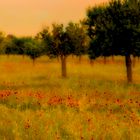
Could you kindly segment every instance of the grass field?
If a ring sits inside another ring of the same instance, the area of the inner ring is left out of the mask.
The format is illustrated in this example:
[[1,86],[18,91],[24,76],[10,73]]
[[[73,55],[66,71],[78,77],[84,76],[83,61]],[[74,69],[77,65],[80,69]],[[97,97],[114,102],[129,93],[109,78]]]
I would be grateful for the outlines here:
[[37,60],[35,66],[33,66],[32,62],[29,58],[20,56],[0,56],[0,134],[0,140],[140,140],[140,62],[136,61],[136,65],[133,69],[134,76],[134,84],[127,84],[126,79],[124,60],[120,57],[115,57],[114,63],[109,57],[107,64],[104,64],[102,58],[96,60],[93,65],[90,65],[88,58],[86,56],[82,58],[82,62],[80,63],[77,58],[69,57],[67,66],[68,74],[67,78],[61,78],[61,71],[60,62],[55,59],[50,60],[46,57],[42,57]]

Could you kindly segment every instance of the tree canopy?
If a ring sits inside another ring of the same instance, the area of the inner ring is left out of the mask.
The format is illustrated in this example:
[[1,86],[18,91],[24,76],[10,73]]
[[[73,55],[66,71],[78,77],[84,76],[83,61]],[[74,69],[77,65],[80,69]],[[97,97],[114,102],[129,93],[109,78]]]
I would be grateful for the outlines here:
[[65,77],[66,77],[66,62],[67,56],[71,55],[69,54],[74,54],[79,56],[85,53],[87,46],[88,46],[87,36],[85,32],[85,30],[82,26],[82,25],[75,23],[70,22],[66,27],[62,24],[53,24],[52,26],[52,30],[50,31],[48,27],[44,28],[41,32],[37,34],[37,38],[41,39],[43,42],[45,46],[44,46],[46,54],[50,57],[59,57],[61,61],[62,71],[62,76]]
[[96,57],[103,56],[117,55],[121,55],[125,56],[126,60],[127,72],[128,83],[132,81],[132,76],[131,59],[131,55],[139,55],[140,49],[140,3],[138,2],[135,3],[135,6],[126,1],[117,0],[113,0],[107,5],[90,8],[87,13],[87,19],[86,23],[88,26],[88,33],[91,39],[89,54],[91,59],[95,59]]

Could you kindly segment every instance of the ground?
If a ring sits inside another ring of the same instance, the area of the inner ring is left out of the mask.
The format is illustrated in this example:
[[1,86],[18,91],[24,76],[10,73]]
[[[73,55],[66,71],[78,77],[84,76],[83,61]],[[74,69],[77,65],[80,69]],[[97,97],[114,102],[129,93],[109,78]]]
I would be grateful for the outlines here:
[[69,57],[67,62],[68,78],[61,78],[61,68],[59,60],[55,59],[50,59],[45,56],[38,58],[34,66],[28,57],[18,56],[5,56],[1,55],[0,58],[0,112],[0,140],[83,140],[140,140],[140,64],[139,60],[136,61],[136,65],[133,69],[134,77],[134,84],[127,84],[126,79],[124,59],[123,57],[115,57],[114,60],[108,57],[107,64],[103,64],[103,58],[99,58],[91,65],[87,56],[83,57],[81,62],[74,56]]

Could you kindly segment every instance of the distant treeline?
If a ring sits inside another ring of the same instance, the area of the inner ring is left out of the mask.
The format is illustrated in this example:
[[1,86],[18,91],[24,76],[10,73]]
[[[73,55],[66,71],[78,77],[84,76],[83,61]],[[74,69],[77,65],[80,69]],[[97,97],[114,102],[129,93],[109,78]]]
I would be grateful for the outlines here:
[[106,57],[111,56],[120,55],[125,57],[127,77],[128,83],[132,82],[132,67],[131,56],[135,57],[140,55],[140,0],[112,0],[107,4],[98,6],[90,7],[87,11],[85,19],[77,23],[70,22],[66,27],[62,24],[52,24],[52,29],[50,30],[47,26],[34,37],[17,37],[13,35],[9,35],[5,36],[1,31],[0,36],[0,53],[9,55],[12,54],[28,55],[34,62],[36,58],[42,55],[48,55],[50,58],[55,57],[59,58],[61,60],[62,72],[62,76],[65,77],[67,76],[66,67],[66,62],[68,55],[75,55],[79,57],[79,61],[83,54],[88,54],[90,59],[93,60],[100,56]]

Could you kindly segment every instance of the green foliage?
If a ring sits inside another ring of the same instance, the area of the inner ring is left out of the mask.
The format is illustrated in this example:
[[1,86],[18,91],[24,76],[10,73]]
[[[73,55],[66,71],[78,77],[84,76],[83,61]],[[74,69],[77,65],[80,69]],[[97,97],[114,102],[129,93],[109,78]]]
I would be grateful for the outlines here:
[[87,50],[88,46],[88,37],[86,33],[86,28],[85,30],[84,25],[76,23],[74,23],[70,22],[66,28],[66,30],[69,36],[71,42],[71,46],[72,46],[74,51],[73,52],[75,55],[80,56],[83,54],[85,54]]
[[52,53],[58,56],[66,56],[70,54],[74,51],[73,46],[72,47],[70,37],[69,35],[63,25],[64,24],[53,24],[52,34],[53,40],[53,46],[50,48],[51,52],[54,52]]
[[34,39],[30,38],[30,40],[26,41],[24,45],[25,45],[25,54],[28,55],[34,62],[34,60],[42,55],[42,47],[40,42]]
[[13,54],[26,55],[30,56],[30,58],[34,60],[38,57],[42,55],[43,49],[41,41],[33,39],[34,38],[28,37],[22,37],[20,38],[19,36],[19,38],[12,35],[8,35],[5,39],[4,37],[3,46],[5,54],[10,55],[8,54]]
[[0,54],[3,54],[4,52],[3,44],[5,36],[3,32],[0,32]]
[[30,42],[31,38],[32,37],[16,37],[12,35],[8,35],[5,39],[4,37],[3,46],[5,54],[9,54],[7,55],[12,54],[14,54],[25,55],[26,51],[25,53],[26,49],[26,45],[24,45],[28,42]]
[[16,38],[14,35],[7,35],[7,36],[4,40],[3,45],[5,54],[9,55],[10,54],[16,54],[16,46],[15,42]]
[[53,39],[48,27],[46,27],[36,35],[35,39],[41,42],[42,44],[42,53],[44,54],[48,54],[46,55],[51,56],[51,54],[53,54],[53,51],[52,53],[50,47],[51,48],[53,44]]
[[[111,1],[108,5],[104,6],[90,8],[87,13],[87,17],[88,32],[91,39],[92,39],[90,48],[90,52],[91,58],[93,57],[94,58],[100,56],[121,55],[130,55],[132,54],[139,55],[140,47],[140,37],[139,39],[140,33],[140,8],[139,3],[138,1],[137,6],[133,7],[129,3],[125,1],[115,0],[116,1]],[[99,55],[98,51],[99,52],[101,53]]]
[[26,48],[25,43],[30,41],[30,37],[20,37],[22,38],[17,38],[14,40],[15,48],[15,53],[20,55],[24,55],[26,52],[25,53]]
[[50,57],[55,56],[66,56],[70,54],[74,54],[78,55],[78,56],[83,54],[86,52],[88,44],[88,38],[85,32],[86,32],[85,27],[80,24],[72,23],[71,21],[65,28],[63,24],[53,24],[52,27],[52,32],[51,30],[50,32],[48,27],[44,28],[41,32],[37,34],[36,38],[40,39],[44,42],[45,46],[45,51]]

